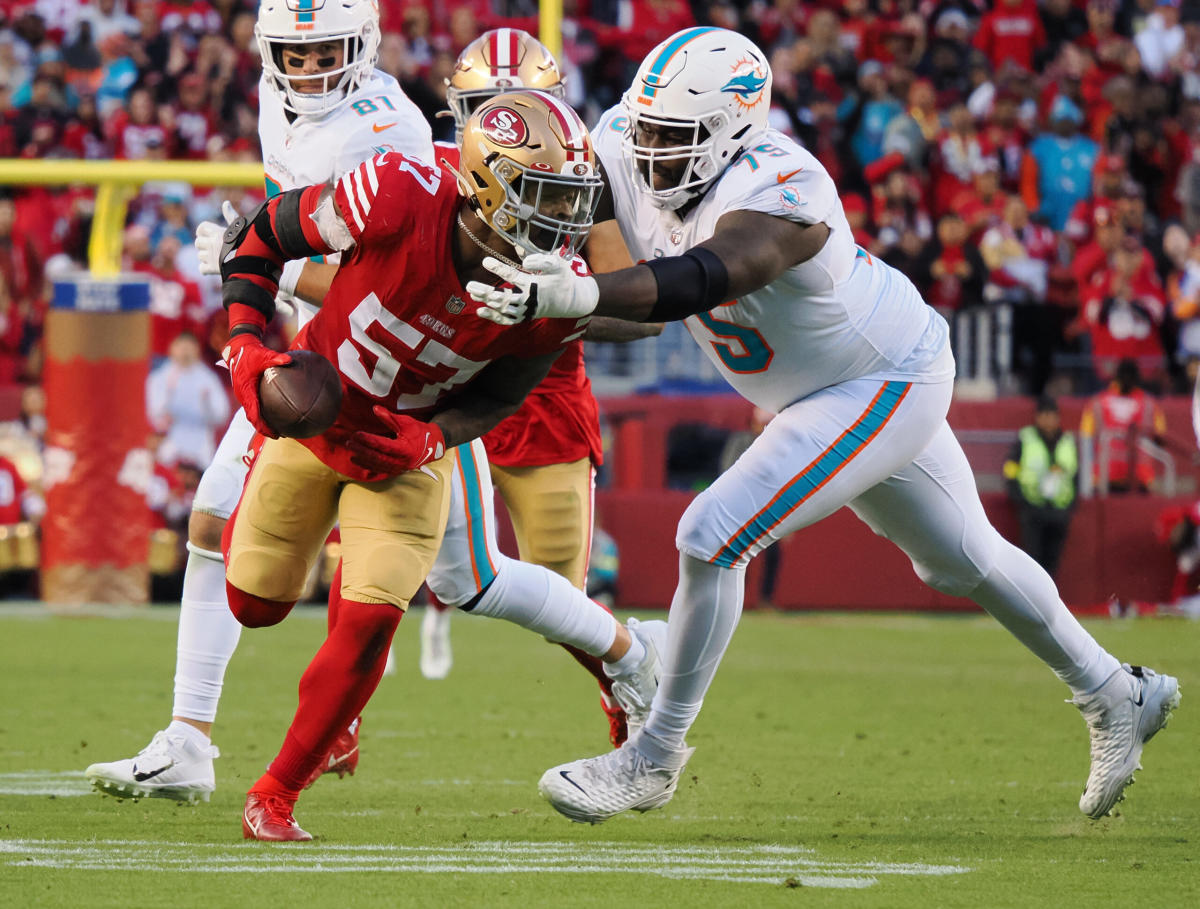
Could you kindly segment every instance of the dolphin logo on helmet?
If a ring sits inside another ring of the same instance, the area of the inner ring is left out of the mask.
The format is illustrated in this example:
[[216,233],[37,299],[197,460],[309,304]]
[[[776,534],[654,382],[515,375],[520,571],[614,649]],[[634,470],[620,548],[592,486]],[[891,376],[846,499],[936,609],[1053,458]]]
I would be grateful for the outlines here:
[[768,79],[759,66],[756,61],[745,59],[738,62],[735,69],[735,74],[721,87],[720,92],[735,94],[741,103],[749,107],[756,105],[762,101],[764,89],[768,83]]

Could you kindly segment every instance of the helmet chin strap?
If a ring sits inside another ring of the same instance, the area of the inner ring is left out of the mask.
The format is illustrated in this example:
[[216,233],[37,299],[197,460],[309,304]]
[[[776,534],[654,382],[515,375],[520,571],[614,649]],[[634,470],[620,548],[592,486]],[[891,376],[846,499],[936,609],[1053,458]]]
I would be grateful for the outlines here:
[[[474,244],[485,252],[511,267],[520,268],[520,263],[498,252],[478,238],[474,232],[464,223],[460,209],[457,215],[457,224]],[[457,179],[460,191],[466,198],[476,215],[486,222],[478,212],[477,204],[470,190],[470,184],[460,170],[443,157],[439,162],[444,167],[452,172]],[[523,260],[528,251],[520,247],[510,244],[510,248],[514,250],[518,258]]]

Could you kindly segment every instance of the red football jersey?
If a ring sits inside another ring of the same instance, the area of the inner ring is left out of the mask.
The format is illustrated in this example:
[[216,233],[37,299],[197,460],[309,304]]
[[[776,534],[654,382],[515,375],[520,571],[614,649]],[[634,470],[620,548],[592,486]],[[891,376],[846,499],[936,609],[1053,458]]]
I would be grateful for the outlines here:
[[583,333],[588,320],[545,319],[507,328],[477,317],[475,304],[456,275],[451,251],[460,196],[451,173],[390,151],[363,163],[338,181],[334,200],[357,245],[345,253],[320,312],[298,335],[293,346],[318,351],[335,365],[342,378],[344,397],[338,421],[322,435],[301,441],[328,466],[354,479],[372,481],[384,478],[352,464],[344,443],[355,430],[391,434],[371,411],[378,405],[422,419],[430,417],[444,398],[460,389],[492,361],[507,356],[534,358],[560,349]]
[[[507,467],[527,467],[572,462],[587,457],[598,466],[604,461],[598,410],[585,369],[582,339],[571,342],[555,362],[545,380],[530,394],[517,412],[502,422],[483,438],[490,462]],[[438,141],[435,145],[435,159],[440,163],[444,159],[456,169],[459,165],[459,148],[451,144]]]

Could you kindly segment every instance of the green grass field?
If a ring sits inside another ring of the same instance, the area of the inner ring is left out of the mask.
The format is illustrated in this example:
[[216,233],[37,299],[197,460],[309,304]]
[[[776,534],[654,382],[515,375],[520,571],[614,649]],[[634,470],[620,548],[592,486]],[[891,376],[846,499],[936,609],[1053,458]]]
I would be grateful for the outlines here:
[[218,788],[211,802],[192,809],[156,799],[121,802],[88,792],[81,771],[89,763],[132,755],[170,716],[176,611],[161,607],[121,618],[53,618],[34,607],[0,607],[0,906],[432,906],[559,906],[1050,907],[1150,906],[1162,909],[1200,906],[1200,734],[1189,699],[1200,693],[1200,624],[1162,619],[1092,623],[1089,627],[1118,657],[1178,674],[1185,698],[1169,728],[1148,746],[1139,779],[1116,817],[1089,822],[1075,808],[1087,767],[1086,726],[1053,676],[987,617],[746,615],[690,740],[698,748],[676,797],[665,809],[592,827],[570,823],[553,812],[535,791],[537,778],[550,765],[603,750],[606,729],[592,684],[564,653],[504,623],[455,616],[455,670],[443,683],[423,680],[416,667],[418,615],[405,619],[396,637],[400,672],[384,681],[365,714],[360,771],[354,778],[323,780],[301,799],[296,816],[319,840],[309,845],[270,845],[242,841],[239,816],[245,791],[274,754],[294,710],[296,681],[324,634],[323,613],[302,609],[280,627],[246,632],[229,672],[216,735]]

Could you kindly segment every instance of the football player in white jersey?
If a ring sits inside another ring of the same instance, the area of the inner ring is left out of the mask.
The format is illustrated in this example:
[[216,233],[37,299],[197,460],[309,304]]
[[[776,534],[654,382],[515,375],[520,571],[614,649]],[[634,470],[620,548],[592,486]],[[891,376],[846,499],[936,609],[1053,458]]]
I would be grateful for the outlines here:
[[[391,76],[375,68],[380,37],[378,10],[375,0],[262,0],[255,32],[263,64],[259,95],[259,129],[268,195],[334,179],[381,151],[391,150],[427,160],[433,155],[429,124]],[[241,626],[229,610],[220,541],[225,524],[236,505],[247,473],[246,459],[255,431],[239,408],[202,478],[193,501],[179,625],[172,721],[134,758],[90,765],[84,773],[100,791],[115,795],[164,797],[184,801],[207,800],[216,785],[212,760],[220,755],[210,738],[227,666],[239,642]],[[319,301],[336,265],[301,260],[287,263],[280,281],[282,300],[296,303],[300,325],[308,321],[317,310],[303,299]],[[197,241],[203,271],[219,273],[216,256],[225,227],[207,222],[199,227]],[[334,770],[345,773],[357,760],[357,741],[345,746]],[[227,202],[226,220],[237,217]]]
[[969,465],[946,420],[955,375],[946,325],[903,275],[856,247],[832,181],[816,158],[766,124],[772,77],[764,53],[738,33],[703,27],[679,32],[649,53],[620,105],[605,115],[593,135],[612,190],[617,224],[639,266],[612,273],[577,277],[551,256],[527,257],[520,271],[492,261],[489,268],[517,288],[467,287],[496,320],[594,313],[640,320],[684,320],[693,337],[737,391],[754,404],[780,413],[746,453],[689,506],[679,525],[680,577],[671,608],[662,680],[645,725],[618,751],[552,768],[539,786],[557,810],[575,820],[596,823],[627,809],[646,811],[668,803],[691,751],[684,742],[741,614],[745,568],[753,556],[792,531],[816,522],[844,505],[908,554],[919,577],[939,591],[972,599],[1001,622],[1069,687],[1091,733],[1091,768],[1079,808],[1093,819],[1111,812],[1137,767],[1144,743],[1164,725],[1179,699],[1177,679],[1117,661],[1070,614],[1045,571],[988,524]]

